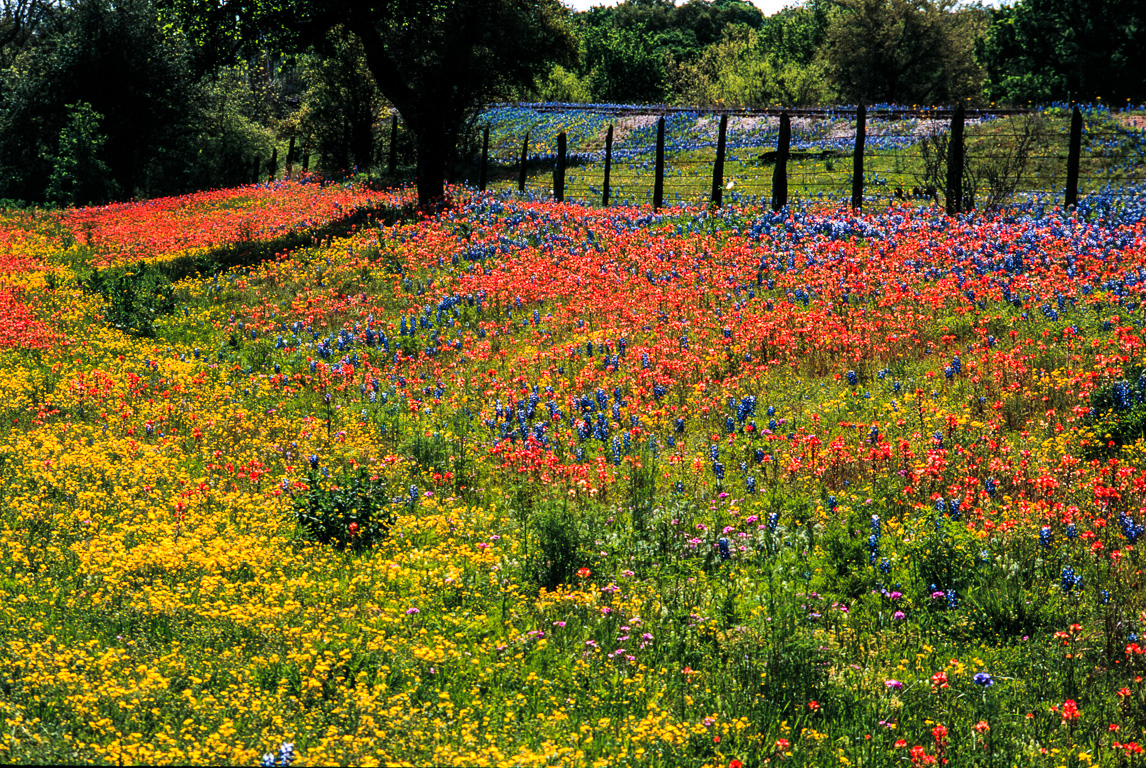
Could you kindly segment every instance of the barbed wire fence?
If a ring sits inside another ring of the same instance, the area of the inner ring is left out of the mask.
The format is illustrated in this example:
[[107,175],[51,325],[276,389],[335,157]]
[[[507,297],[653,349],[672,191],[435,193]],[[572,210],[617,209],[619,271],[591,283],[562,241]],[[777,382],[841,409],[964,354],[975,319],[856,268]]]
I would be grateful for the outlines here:
[[1146,177],[1146,126],[1140,118],[1123,119],[1101,108],[1060,107],[1036,111],[881,107],[838,109],[735,109],[700,111],[696,109],[544,104],[502,106],[490,111],[482,135],[478,182],[535,199],[554,199],[594,205],[634,204],[718,206],[728,201],[778,207],[794,201],[850,202],[855,208],[893,200],[930,200],[951,212],[998,207],[1032,195],[1070,206],[1082,195],[1116,201],[1141,196]]

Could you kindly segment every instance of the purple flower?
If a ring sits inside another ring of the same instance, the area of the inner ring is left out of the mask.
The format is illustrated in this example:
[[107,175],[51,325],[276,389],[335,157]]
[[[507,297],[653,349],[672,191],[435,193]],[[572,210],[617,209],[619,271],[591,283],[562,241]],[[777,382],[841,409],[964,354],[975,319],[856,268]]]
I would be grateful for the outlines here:
[[895,679],[887,679],[884,683],[888,689],[898,691],[903,689],[904,685],[902,682]]
[[904,611],[895,611],[892,617],[894,621],[898,622],[903,621],[906,617]]
[[985,688],[994,685],[995,681],[990,673],[980,672],[973,677],[973,681],[977,684]]

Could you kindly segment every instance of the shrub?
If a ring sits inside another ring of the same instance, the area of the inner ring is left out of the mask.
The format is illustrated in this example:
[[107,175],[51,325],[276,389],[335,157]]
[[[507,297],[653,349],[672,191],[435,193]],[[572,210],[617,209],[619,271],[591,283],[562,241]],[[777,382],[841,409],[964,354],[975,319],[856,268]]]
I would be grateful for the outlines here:
[[305,539],[340,550],[362,551],[370,548],[387,536],[395,515],[386,511],[389,501],[381,484],[362,473],[352,477],[347,476],[337,477],[334,482],[328,482],[315,468],[308,473],[308,490],[294,500],[295,513]]
[[547,589],[555,589],[558,585],[572,583],[578,570],[587,565],[588,559],[582,549],[583,538],[577,518],[565,505],[542,508],[533,518],[533,525],[537,546],[533,556],[533,571],[538,584]]
[[105,318],[108,325],[132,334],[147,337],[155,337],[154,321],[161,316],[171,313],[175,308],[174,290],[170,279],[159,269],[143,264],[139,264],[129,269],[111,269],[94,273],[84,284],[87,289],[100,294],[107,303]]

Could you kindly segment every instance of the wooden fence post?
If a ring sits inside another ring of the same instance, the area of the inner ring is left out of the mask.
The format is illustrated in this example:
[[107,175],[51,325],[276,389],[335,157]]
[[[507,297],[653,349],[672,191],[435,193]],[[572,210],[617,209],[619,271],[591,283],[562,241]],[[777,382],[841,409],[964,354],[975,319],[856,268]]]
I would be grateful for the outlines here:
[[519,193],[524,193],[525,189],[526,173],[526,165],[529,143],[529,134],[527,130],[524,138],[521,153],[518,189]]
[[308,172],[309,168],[310,150],[305,148],[302,153],[302,171],[304,174]]
[[277,157],[278,159],[277,147],[274,146],[271,159],[269,163],[268,181],[274,181],[277,173]]
[[1081,109],[1076,105],[1073,110],[1070,132],[1065,197],[1064,206],[1073,207],[1077,205],[1079,171],[1080,167],[1082,121]]
[[483,137],[479,186],[480,191],[486,191],[487,185],[488,151],[490,129],[488,125],[483,128]]
[[965,111],[961,103],[956,109],[952,117],[949,140],[946,185],[946,211],[949,216],[962,212],[963,208],[964,136]]
[[610,183],[611,161],[613,138],[613,127],[611,123],[607,129],[605,149],[605,157],[602,202],[602,207],[607,207],[609,203],[610,191]]
[[864,187],[864,151],[866,135],[866,108],[862,103],[857,107],[856,122],[856,134],[853,161],[853,172],[851,205],[853,209],[859,211],[862,207],[862,203]]
[[727,114],[722,114],[719,125],[716,152],[716,158],[714,164],[711,197],[711,206],[718,208],[722,206],[724,185],[723,178],[726,148],[726,137],[728,118]]
[[396,176],[397,156],[397,145],[398,117],[396,113],[392,115],[389,147],[388,168],[388,174],[392,177]]
[[664,149],[665,119],[663,115],[658,119],[657,130],[656,159],[655,163],[654,178],[653,203],[654,210],[658,210],[662,207],[663,201]]
[[565,178],[566,166],[566,134],[563,130],[558,136],[557,157],[554,173],[554,197],[556,202],[560,203],[564,201]]
[[786,206],[788,199],[787,164],[790,147],[791,132],[789,115],[785,110],[780,117],[780,126],[778,142],[778,151],[776,164],[773,175],[772,204],[772,209],[777,212]]

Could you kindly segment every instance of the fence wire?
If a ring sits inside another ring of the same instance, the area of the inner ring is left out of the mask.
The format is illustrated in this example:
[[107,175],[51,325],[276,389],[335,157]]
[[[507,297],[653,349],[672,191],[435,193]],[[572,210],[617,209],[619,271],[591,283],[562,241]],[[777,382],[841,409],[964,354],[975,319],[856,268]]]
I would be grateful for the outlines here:
[[[493,188],[516,189],[525,148],[525,194],[542,199],[552,196],[558,133],[568,135],[564,199],[598,206],[602,202],[607,130],[613,126],[610,184],[610,204],[652,204],[658,119],[665,118],[663,205],[704,205],[710,202],[721,114],[686,110],[642,110],[622,107],[561,109],[543,105],[511,105],[488,110],[482,121],[491,127],[489,161]],[[1072,112],[1065,107],[1034,112],[967,111],[965,125],[964,207],[995,207],[1033,197],[1061,203],[1066,185]],[[944,109],[870,109],[867,114],[863,159],[863,199],[865,205],[904,200],[944,201],[952,113]],[[787,170],[788,200],[834,203],[851,199],[857,122],[854,109],[791,110],[791,136]],[[1146,184],[1146,121],[1100,109],[1084,110],[1079,169],[1079,194],[1113,199],[1141,198]],[[780,126],[780,110],[739,110],[728,113],[722,196],[725,200],[767,204],[772,199]]]

